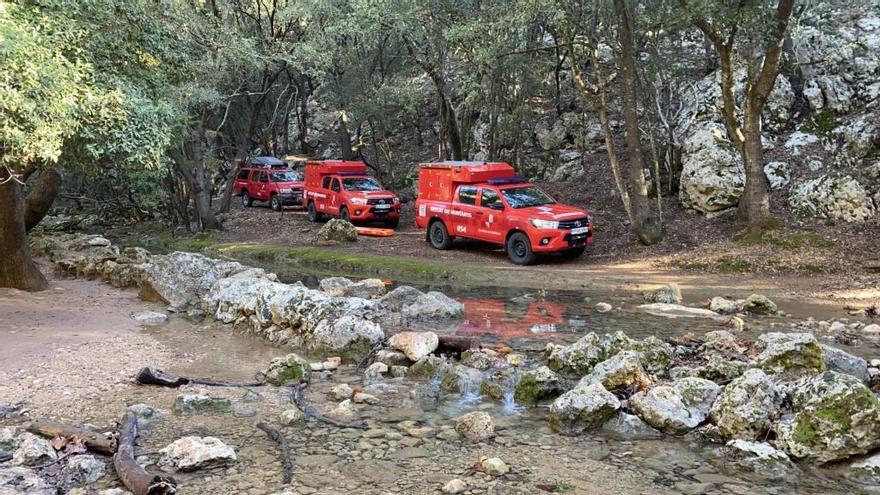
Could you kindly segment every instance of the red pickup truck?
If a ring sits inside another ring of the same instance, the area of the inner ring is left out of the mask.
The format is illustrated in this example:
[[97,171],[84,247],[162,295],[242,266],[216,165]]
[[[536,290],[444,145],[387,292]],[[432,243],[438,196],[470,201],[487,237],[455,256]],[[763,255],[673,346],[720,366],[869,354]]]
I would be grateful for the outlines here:
[[401,204],[397,195],[383,188],[377,180],[369,176],[364,162],[356,161],[308,161],[305,166],[305,184],[302,202],[307,209],[310,221],[317,222],[326,216],[338,217],[350,221],[379,221],[392,228],[397,228],[399,221]]
[[273,210],[280,211],[284,205],[298,205],[302,203],[303,189],[303,181],[301,172],[289,169],[286,163],[274,157],[255,157],[249,161],[248,166],[241,168],[233,185],[233,191],[235,195],[240,196],[243,206],[248,207],[252,206],[254,200],[263,201],[268,201]]
[[419,170],[419,191],[415,206],[417,227],[426,229],[426,240],[438,249],[449,249],[456,237],[475,239],[504,246],[511,260],[516,264],[527,265],[535,262],[537,253],[557,252],[570,257],[580,256],[593,241],[593,228],[592,219],[587,211],[559,203],[532,184],[517,176],[510,164],[499,162],[442,162],[421,164]]

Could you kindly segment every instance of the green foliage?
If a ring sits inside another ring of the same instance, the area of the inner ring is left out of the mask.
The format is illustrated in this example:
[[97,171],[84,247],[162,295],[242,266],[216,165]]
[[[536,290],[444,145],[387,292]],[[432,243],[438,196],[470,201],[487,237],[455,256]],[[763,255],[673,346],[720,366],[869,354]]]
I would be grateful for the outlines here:
[[804,124],[802,129],[806,132],[812,133],[824,137],[830,137],[835,129],[843,124],[841,123],[830,110],[824,110],[817,113],[812,113]]
[[90,67],[84,63],[69,59],[45,37],[27,22],[26,17],[18,5],[0,1],[0,150],[0,164],[10,166],[32,165],[48,162],[58,162],[65,140],[77,130],[81,107],[88,95]]

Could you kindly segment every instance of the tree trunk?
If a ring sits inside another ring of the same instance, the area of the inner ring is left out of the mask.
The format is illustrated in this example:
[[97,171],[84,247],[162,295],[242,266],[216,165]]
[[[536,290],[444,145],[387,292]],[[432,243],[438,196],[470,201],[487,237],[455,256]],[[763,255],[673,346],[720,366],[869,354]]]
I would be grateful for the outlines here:
[[0,171],[0,287],[14,288],[30,291],[45,290],[49,284],[32,260],[25,227],[24,211],[21,188],[20,184],[10,176],[10,171],[4,167]]
[[24,215],[26,232],[30,232],[47,214],[59,192],[61,180],[61,174],[58,167],[46,167],[41,170],[33,188],[27,196],[24,206]]
[[211,206],[211,200],[212,188],[208,178],[206,167],[206,141],[205,130],[201,122],[193,134],[194,141],[193,146],[193,161],[194,169],[192,175],[192,188],[196,210],[199,218],[201,230],[216,230],[220,228],[220,225],[216,218]]
[[648,189],[644,174],[644,162],[642,154],[637,110],[638,100],[635,63],[634,61],[631,18],[631,12],[624,0],[614,0],[614,6],[618,20],[618,35],[622,50],[623,111],[628,157],[628,186],[633,216],[632,228],[639,240],[646,245],[654,244],[662,239],[662,231],[655,212],[651,209]]
[[745,108],[744,142],[742,148],[742,155],[746,178],[745,187],[741,201],[740,211],[745,214],[748,221],[749,230],[756,231],[765,228],[770,218],[769,193],[769,183],[763,170],[763,151],[761,143],[761,112],[756,110],[747,104]]

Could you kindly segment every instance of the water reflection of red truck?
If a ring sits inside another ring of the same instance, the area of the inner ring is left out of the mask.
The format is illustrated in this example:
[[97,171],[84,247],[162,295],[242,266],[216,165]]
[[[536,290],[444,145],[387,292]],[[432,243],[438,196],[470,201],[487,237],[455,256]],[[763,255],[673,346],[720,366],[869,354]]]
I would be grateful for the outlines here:
[[585,210],[558,203],[548,195],[516,174],[508,163],[494,162],[443,162],[423,164],[419,168],[419,193],[415,206],[417,227],[426,229],[426,238],[436,249],[449,249],[456,237],[480,240],[503,246],[514,263],[524,265],[534,263],[537,254],[554,252],[573,257],[580,256],[593,240],[592,219]]
[[572,310],[560,304],[543,301],[533,301],[527,304],[516,304],[500,299],[461,299],[464,309],[464,320],[459,326],[456,333],[486,334],[496,334],[500,339],[519,338],[534,338],[555,333],[580,324],[584,324],[589,313],[588,309],[584,309],[584,320],[572,319],[565,315]]

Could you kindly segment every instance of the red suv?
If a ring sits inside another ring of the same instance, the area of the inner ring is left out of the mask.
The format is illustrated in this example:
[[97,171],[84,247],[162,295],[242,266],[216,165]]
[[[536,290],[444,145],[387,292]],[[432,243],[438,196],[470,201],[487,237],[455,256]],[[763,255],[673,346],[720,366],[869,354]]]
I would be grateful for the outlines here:
[[380,221],[389,227],[394,228],[398,226],[400,215],[400,201],[396,194],[384,189],[377,180],[368,176],[365,162],[355,161],[309,161],[305,167],[305,183],[303,205],[307,208],[310,221],[316,222],[325,216],[332,216],[351,221]]
[[417,227],[427,229],[427,239],[436,249],[449,249],[455,237],[475,239],[504,246],[513,263],[524,265],[534,263],[537,253],[557,252],[572,257],[580,256],[593,241],[592,219],[587,211],[557,202],[534,185],[515,175],[513,168],[508,163],[464,162],[444,162],[419,165],[419,195],[415,203]]
[[250,207],[254,200],[268,201],[273,210],[280,211],[284,205],[298,205],[302,203],[303,187],[302,172],[295,170],[289,169],[286,163],[274,157],[256,157],[250,161],[248,166],[240,170],[233,185],[234,194],[241,197],[242,204],[246,207]]

